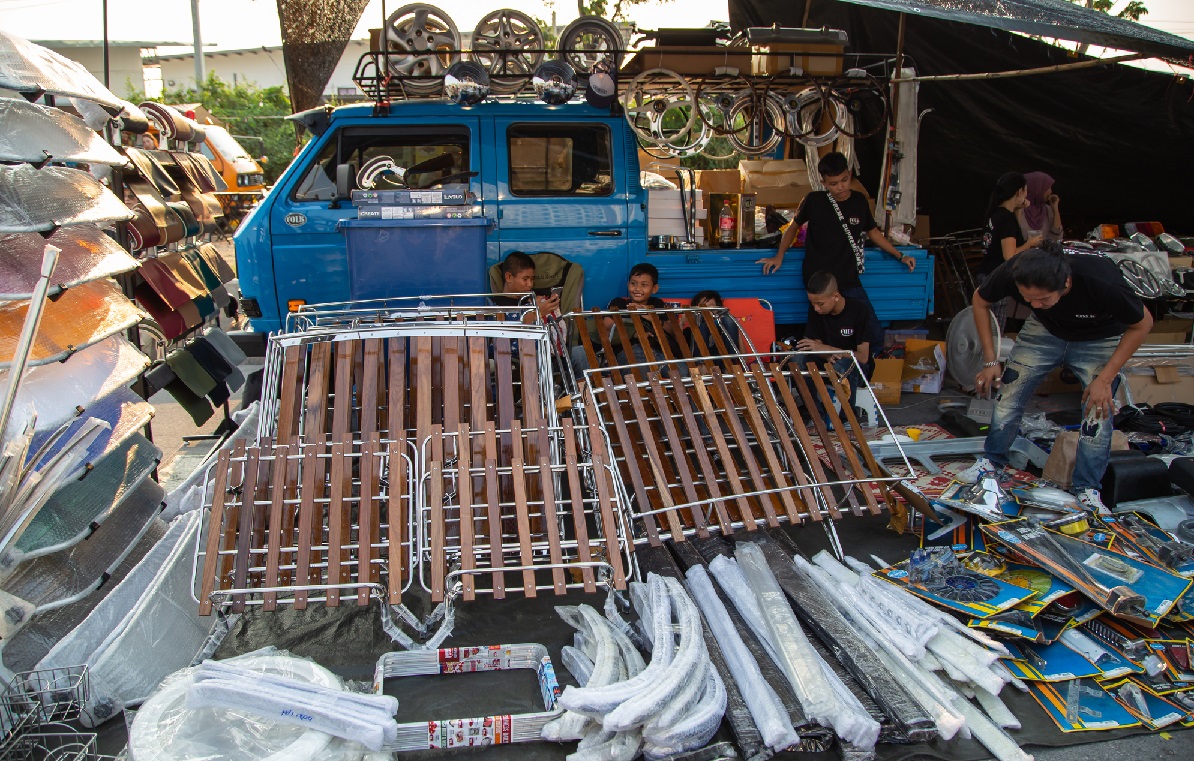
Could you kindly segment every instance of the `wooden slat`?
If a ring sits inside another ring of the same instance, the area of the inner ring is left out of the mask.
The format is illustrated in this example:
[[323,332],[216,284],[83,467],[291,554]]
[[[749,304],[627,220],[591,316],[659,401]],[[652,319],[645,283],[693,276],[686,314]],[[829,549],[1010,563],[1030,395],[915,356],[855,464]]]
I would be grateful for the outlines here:
[[362,439],[379,431],[378,415],[380,406],[379,392],[380,382],[382,339],[370,338],[363,341],[363,374],[360,380],[360,428]]
[[[584,511],[584,503],[577,452],[576,434],[572,420],[566,417],[562,422],[565,451],[565,465],[572,505],[573,526],[577,543],[577,556],[580,563],[591,563],[593,558]],[[592,567],[587,565],[582,568],[582,579],[585,591],[591,593],[596,590]]]
[[272,460],[261,458],[261,453],[266,453],[267,457],[274,449],[274,441],[272,437],[264,437],[258,443],[256,448],[258,453],[258,469],[257,488],[259,492],[264,492],[253,508],[251,547],[257,550],[265,547],[266,532],[268,524],[269,512],[269,486],[272,470]]
[[[498,419],[498,427],[502,431],[500,435],[499,466],[505,468],[510,466],[513,458],[513,446],[512,437],[509,431],[515,418],[512,366],[512,350],[509,338],[495,338],[494,345],[495,379]],[[504,502],[513,501],[512,477],[502,475],[501,480],[501,496]],[[507,515],[502,533],[513,534],[517,531],[516,518],[512,515]]]
[[[275,447],[270,489],[271,499],[267,548],[265,587],[270,588],[278,587],[280,583],[280,560],[283,531],[284,513],[289,509],[284,505],[287,489],[287,482],[290,471],[289,455],[290,447],[285,444]],[[277,592],[265,592],[263,596],[263,611],[273,611],[276,606]]]
[[294,345],[284,348],[281,384],[279,396],[279,408],[275,438],[280,441],[285,441],[298,433],[299,408],[302,402],[301,387],[302,356],[304,348],[302,345]]
[[203,576],[200,595],[200,615],[206,616],[211,615],[213,606],[211,597],[219,580],[217,573],[219,548],[223,534],[223,526],[225,515],[224,507],[230,458],[230,451],[221,449],[218,456],[213,487],[212,507],[209,516]]
[[[863,429],[859,422],[852,406],[848,404],[842,406],[853,434],[853,438],[862,454],[868,470],[874,479],[882,476],[884,472],[874,457],[873,453],[863,433]],[[890,485],[885,481],[877,481],[885,501],[890,504],[893,498],[891,494]],[[842,387],[842,381],[830,363],[826,368],[832,382],[838,387]]]
[[500,494],[497,464],[498,450],[495,426],[491,420],[484,424],[485,470],[485,483],[488,502],[487,516],[491,567],[494,571],[492,586],[495,599],[505,599],[504,573],[499,570],[504,567]]
[[[655,348],[652,344],[650,331],[647,329],[645,319],[637,309],[627,309],[639,344],[642,349],[646,362],[653,365],[658,361],[655,352]],[[638,361],[631,350],[627,349],[626,354],[627,364],[633,364]],[[661,348],[664,341],[662,337],[656,336]]]
[[624,589],[626,582],[625,573],[617,533],[617,526],[612,503],[612,485],[607,467],[612,462],[606,447],[604,436],[594,417],[590,416],[589,423],[589,432],[593,466],[603,533],[605,540],[607,558],[613,570],[613,582],[616,589]]
[[387,425],[390,439],[395,440],[403,437],[406,428],[405,417],[405,410],[407,394],[406,387],[407,337],[400,337],[387,338],[389,361],[387,403]]
[[727,345],[723,337],[718,321],[714,316],[711,310],[704,309],[699,311],[708,329],[714,345],[719,355],[732,355],[738,353],[737,347],[731,347]]
[[[253,531],[253,521],[256,511],[258,464],[259,449],[253,446],[245,453],[244,474],[240,489],[240,497],[239,524],[237,532],[237,550],[231,588],[246,588],[250,587],[249,570]],[[232,612],[243,612],[245,603],[245,595],[233,595]],[[243,451],[243,444],[238,442],[237,449]]]
[[429,469],[428,505],[429,511],[429,528],[431,547],[431,596],[434,603],[442,602],[444,598],[444,587],[446,572],[444,510],[443,440],[441,426],[436,425],[432,427],[432,434]]
[[[364,441],[361,448],[360,479],[360,500],[358,508],[358,561],[356,583],[364,585],[370,581],[374,556],[372,544],[377,538],[375,527],[378,515],[374,499],[378,494],[378,467],[375,454],[378,450],[377,440],[375,436]],[[357,592],[357,606],[364,606],[369,604],[370,591],[367,586],[360,586]]]
[[441,336],[433,336],[431,340],[432,349],[431,358],[431,406],[432,414],[431,423],[444,424],[443,406],[444,402],[443,395],[445,382],[444,378],[442,356],[445,338]]
[[[721,371],[716,369],[712,374],[713,385],[723,399],[729,402],[724,407],[724,413],[733,434],[738,443],[738,451],[742,458],[756,490],[764,490],[772,488],[763,477],[760,467],[749,445],[745,430],[738,412],[733,402],[733,396],[726,385]],[[774,527],[778,526],[778,518],[775,512],[772,495],[764,494],[758,499],[763,508],[765,518],[769,526]],[[753,400],[747,400],[747,406],[753,404]]]
[[[747,380],[740,369],[735,368],[732,374],[735,383],[746,402],[745,407],[748,420],[754,432],[757,444],[771,471],[771,477],[777,487],[782,490],[779,494],[780,499],[790,520],[795,523],[800,521],[798,506],[790,489],[790,485],[784,475],[783,467],[772,445],[769,432],[762,418]],[[764,390],[760,389],[761,395],[767,395]],[[776,419],[777,427],[780,421]]]
[[416,355],[414,375],[417,392],[416,399],[416,435],[418,446],[422,448],[431,432],[432,418],[432,344],[430,336],[420,336],[415,339]]
[[[470,409],[470,427],[479,434],[484,431],[488,418],[487,397],[489,385],[488,361],[485,338],[475,336],[468,339],[469,357]],[[483,475],[472,479],[473,505],[484,505],[487,498],[486,494],[485,479]],[[482,436],[473,436],[472,441],[472,461],[483,468],[485,461],[484,444]]]
[[[849,437],[840,418],[819,372],[810,371],[809,376],[824,405],[837,439],[843,442],[842,448],[851,471],[842,474],[848,479],[852,473],[857,478],[864,478],[864,469],[850,441]],[[872,514],[878,514],[880,509],[876,502],[873,491],[861,484],[857,484],[858,489],[862,494]],[[838,386],[837,392],[840,399],[844,397],[842,407],[847,409],[850,405],[849,395]],[[834,442],[824,442],[827,449],[831,448],[837,450]],[[856,486],[852,484],[849,488],[853,490]],[[826,368],[831,364],[826,361]]]
[[[649,322],[659,340],[660,350],[666,360],[673,360],[677,358],[677,354],[672,349],[672,343],[663,323],[655,311],[649,311],[644,314],[643,319]],[[681,343],[678,339],[675,343]]]
[[[585,354],[590,368],[598,368],[598,363],[597,355],[589,331],[589,320],[582,315],[575,322]],[[598,332],[601,333],[601,326],[602,318],[597,317],[592,319],[597,323]]]
[[[345,571],[343,563],[345,556],[343,548],[347,542],[350,525],[350,514],[347,501],[351,496],[351,462],[346,459],[346,442],[335,440],[332,444],[330,470],[330,489],[328,519],[328,559],[327,584],[332,585],[344,583]],[[326,606],[331,607],[339,607],[341,590],[333,587],[328,592]]]
[[[528,429],[539,429],[543,423],[543,411],[540,405],[540,396],[541,392],[537,354],[536,349],[540,342],[522,338],[519,342],[520,366],[520,379],[522,403],[522,418]],[[537,461],[539,438],[537,434],[527,437],[527,460],[532,463]],[[539,492],[532,483],[530,485],[532,498]],[[544,349],[550,350],[544,345]]]
[[[323,525],[321,503],[317,501],[322,497],[322,481],[316,482],[319,469],[318,460],[326,445],[326,435],[320,433],[304,451],[302,485],[298,518],[298,533],[296,559],[295,586],[304,587],[312,583],[311,572],[314,536],[314,527],[317,521],[319,526]],[[305,609],[308,597],[308,591],[304,589],[296,589],[294,605],[296,610]]]
[[563,563],[560,532],[556,504],[556,498],[553,473],[551,467],[549,433],[544,425],[537,431],[539,477],[544,503],[543,511],[551,563],[555,566],[552,570],[553,588],[556,595],[566,594],[566,582],[564,570],[560,567]]
[[[822,414],[818,411],[816,402],[807,382],[799,370],[794,367],[791,376],[799,394],[803,400],[813,422],[815,428],[834,472],[842,475],[847,472],[838,454],[831,435],[824,422]],[[861,510],[852,487],[844,487],[847,499],[855,515],[861,515]],[[814,368],[810,373],[818,372]]]
[[[632,343],[630,335],[625,324],[625,313],[614,310],[615,314],[611,315],[621,346],[625,365],[637,365],[637,361],[632,348]],[[634,366],[630,373],[638,383],[643,381],[642,367]],[[609,364],[619,364],[616,354],[609,355]]]
[[[220,545],[220,559],[217,576],[221,579],[221,588],[232,588],[226,584],[231,584],[235,558],[233,552],[236,548],[236,537],[240,524],[241,506],[244,496],[238,496],[232,500],[225,499],[224,508],[226,518]],[[242,484],[244,479],[245,442],[239,439],[232,448],[226,490],[231,492],[236,488],[233,484]]]
[[[779,432],[778,438],[789,463],[789,470],[799,486],[807,487],[810,483],[804,472],[801,459],[783,425],[784,416],[779,407],[767,377],[762,371],[760,363],[756,363],[751,371],[770,416]],[[815,505],[815,498],[805,490],[795,493],[794,498],[807,514],[819,518],[819,513]],[[790,516],[793,522],[799,523],[801,519],[800,515]],[[811,506],[808,499],[813,499]]]
[[[648,378],[654,403],[660,419],[682,488],[688,503],[696,503],[702,499],[697,492],[686,451],[685,440],[680,436],[672,416],[672,410],[657,373],[649,372]],[[709,534],[702,510],[694,506],[688,511],[699,536],[706,539]]]
[[[705,445],[704,435],[693,411],[693,405],[683,379],[680,375],[678,368],[672,367],[669,372],[672,385],[672,395],[682,415],[689,438],[693,445],[702,477],[717,516],[718,524],[723,534],[732,534],[732,527],[719,484],[720,476],[710,457]],[[715,426],[717,421],[713,419]]]
[[[640,434],[644,453],[658,489],[661,493],[660,503],[664,501],[663,492],[667,493],[666,499],[672,500],[668,481],[672,475],[656,444],[657,433],[652,429],[639,387],[632,384],[625,387]],[[684,541],[682,520],[675,510],[666,510],[663,515],[671,533],[672,541]],[[655,509],[653,504],[647,503],[643,510]],[[665,507],[666,503],[659,506]]]
[[[303,423],[303,434],[307,442],[314,441],[315,437],[326,431],[326,413],[328,402],[328,383],[331,371],[331,359],[332,345],[327,342],[317,342],[312,345],[309,371],[308,375]],[[339,404],[339,378],[337,378],[335,403]],[[344,344],[340,343],[337,348],[343,348]],[[346,387],[351,388],[350,380]]]
[[[297,437],[290,440],[290,453],[295,456],[287,460],[287,469],[284,490],[284,495],[287,503],[283,509],[281,523],[282,537],[280,550],[287,550],[296,544],[295,523],[298,509],[300,462],[303,450]],[[290,563],[283,563],[280,581],[282,585],[289,586],[295,584],[294,571],[290,566],[294,563],[292,558]]]
[[537,596],[535,573],[528,568],[533,565],[532,536],[524,462],[523,430],[520,422],[516,420],[511,423],[512,456],[511,463],[514,501],[520,552],[520,563],[523,567],[523,590],[527,597]]
[[408,475],[405,455],[407,442],[404,438],[390,443],[388,457],[389,466],[388,479],[388,553],[389,599],[391,605],[400,605],[404,578],[404,566],[407,559],[402,546],[406,538],[406,518],[407,512],[402,499],[409,496],[407,485]]
[[[741,495],[749,490],[739,475],[737,465],[724,434],[716,408],[712,401],[706,382],[706,377],[698,369],[692,371],[693,389],[699,406],[703,414],[731,488],[731,493]],[[751,507],[752,498],[737,495],[734,499],[741,520],[748,531],[756,530],[754,512]]]
[[[820,489],[831,518],[836,519],[841,517],[836,505],[836,499],[826,484],[828,480],[820,459],[801,416],[801,410],[792,394],[788,384],[788,378],[778,364],[772,363],[770,369],[776,387],[784,404],[790,421],[805,451],[816,482],[821,483]],[[812,513],[814,520],[821,520],[820,511],[815,509]],[[809,506],[811,511],[814,503],[810,502]]]
[[463,596],[465,601],[475,600],[475,585],[474,576],[469,572],[475,568],[474,541],[475,528],[471,482],[471,445],[470,427],[466,422],[459,425],[457,493],[459,505],[460,523],[461,555],[462,570]]
[[[456,337],[449,336],[444,339],[443,355],[441,360],[444,386],[442,391],[443,407],[443,422],[442,431],[451,434],[459,430],[463,408],[461,402],[460,342]],[[444,506],[445,528],[449,537],[459,536],[458,510],[451,506]],[[464,491],[466,481],[458,485],[458,491]],[[467,445],[467,440],[459,440],[458,446]],[[441,466],[447,464],[441,459]]]
[[[610,327],[605,325],[605,321],[609,318],[611,325],[616,321],[611,317],[596,316],[593,318],[597,324],[597,331],[607,365],[612,366],[618,365],[617,356],[610,337]],[[612,370],[611,374],[615,384],[620,385],[624,382],[623,376],[620,370]],[[599,365],[594,361],[591,367],[595,369]]]

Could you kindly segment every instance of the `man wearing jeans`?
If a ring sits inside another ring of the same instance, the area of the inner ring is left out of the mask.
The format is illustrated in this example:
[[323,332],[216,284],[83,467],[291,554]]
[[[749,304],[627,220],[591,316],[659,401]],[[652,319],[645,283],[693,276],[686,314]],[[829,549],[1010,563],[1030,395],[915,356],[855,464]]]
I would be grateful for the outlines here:
[[[958,479],[969,483],[1001,471],[1007,463],[1007,454],[1016,436],[1026,403],[1043,378],[1058,365],[1069,367],[1082,382],[1084,421],[1081,425],[1071,489],[1088,511],[1106,513],[1098,491],[1109,458],[1114,410],[1113,396],[1121,367],[1141,345],[1152,327],[1152,317],[1125,281],[1113,260],[1096,254],[1064,253],[1056,243],[1046,243],[1046,248],[1028,250],[999,266],[973,295],[973,311],[985,361],[976,378],[976,391],[981,395],[997,390],[995,409],[982,457]],[[1001,368],[989,326],[991,305],[1006,297],[1030,306],[1034,312],[1019,334],[1005,367]]]

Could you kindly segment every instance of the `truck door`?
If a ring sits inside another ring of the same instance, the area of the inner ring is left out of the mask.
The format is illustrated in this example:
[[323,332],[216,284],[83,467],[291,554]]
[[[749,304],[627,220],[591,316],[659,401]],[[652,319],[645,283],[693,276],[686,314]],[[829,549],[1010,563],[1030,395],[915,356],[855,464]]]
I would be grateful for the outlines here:
[[[357,217],[351,201],[334,201],[336,165],[351,162],[359,169],[374,160],[387,157],[402,170],[420,164],[435,168],[436,176],[407,176],[407,180],[424,188],[436,179],[469,183],[473,195],[480,199],[481,167],[476,144],[479,119],[422,117],[417,123],[381,124],[377,121],[337,125],[323,136],[317,149],[304,152],[307,164],[287,173],[289,181],[275,189],[270,219],[276,295],[283,316],[288,304],[342,301],[350,298],[348,261],[344,235],[336,229],[339,221]],[[418,272],[393,272],[394,279],[418,277]],[[401,188],[402,184],[378,184],[382,187]]]
[[582,266],[585,273],[585,306],[602,306],[623,289],[629,267],[629,232],[625,170],[614,158],[624,155],[622,130],[612,129],[605,121],[552,121],[498,118],[495,124],[499,243],[500,257],[515,250],[526,252],[553,251]]

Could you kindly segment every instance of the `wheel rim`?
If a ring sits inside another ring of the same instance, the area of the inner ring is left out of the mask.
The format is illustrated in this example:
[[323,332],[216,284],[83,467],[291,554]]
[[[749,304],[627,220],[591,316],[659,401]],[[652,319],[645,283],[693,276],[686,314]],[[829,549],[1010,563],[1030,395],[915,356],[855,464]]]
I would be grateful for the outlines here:
[[538,24],[528,15],[512,9],[502,9],[490,13],[482,18],[473,32],[470,58],[484,66],[493,78],[490,85],[496,93],[510,93],[520,91],[544,57],[545,42]]
[[[781,101],[773,94],[767,94],[759,103],[741,96],[730,111],[732,121],[742,117],[751,126],[743,137],[734,132],[725,136],[739,153],[751,156],[757,156],[772,152],[777,148],[783,136],[781,132],[770,125],[781,121],[784,117]],[[768,128],[770,134],[764,136],[763,129]]]
[[[623,94],[622,101],[626,118],[635,134],[644,140],[659,144],[677,144],[688,134],[697,118],[696,109],[692,108],[695,101],[693,90],[684,77],[668,69],[657,68],[644,71],[634,78]],[[678,110],[684,115],[683,123],[680,127],[666,125],[668,114]]]
[[621,63],[621,52],[623,45],[620,32],[614,25],[598,17],[581,17],[567,26],[559,39],[558,47],[567,61],[578,73],[585,74],[589,73],[598,61],[608,60],[613,70],[619,70]]
[[[450,16],[435,6],[419,3],[402,6],[388,17],[386,27],[389,67],[390,73],[406,77],[441,77],[448,67],[460,59],[461,36]],[[441,81],[422,81],[406,79],[401,82],[402,87],[414,93],[433,93],[440,89]]]

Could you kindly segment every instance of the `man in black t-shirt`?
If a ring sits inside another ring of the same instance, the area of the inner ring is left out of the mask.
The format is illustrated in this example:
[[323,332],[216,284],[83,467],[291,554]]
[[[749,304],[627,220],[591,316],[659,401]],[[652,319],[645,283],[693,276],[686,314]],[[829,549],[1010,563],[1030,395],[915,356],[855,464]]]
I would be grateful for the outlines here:
[[[867,240],[905,265],[911,271],[915,269],[916,259],[898,251],[878,229],[866,198],[851,189],[852,175],[846,157],[839,152],[832,152],[823,157],[817,166],[826,190],[808,193],[795,218],[782,237],[775,256],[758,260],[763,266],[764,275],[779,269],[801,226],[807,223],[802,278],[806,286],[814,273],[825,271],[835,277],[842,296],[848,299],[865,303],[872,315],[876,333],[869,337],[874,341],[882,340],[878,333],[878,320],[858,276],[864,269],[864,247]],[[810,322],[815,312],[810,305],[809,316]]]
[[863,302],[844,298],[834,276],[826,271],[813,273],[805,287],[813,312],[805,329],[804,337],[795,345],[800,352],[834,352],[828,355],[800,354],[794,359],[801,368],[811,361],[832,363],[838,375],[848,380],[851,392],[851,404],[860,382],[859,368],[868,379],[875,366],[870,351],[871,344],[869,336],[874,332],[872,312]]
[[[1114,412],[1113,397],[1120,369],[1145,340],[1154,321],[1111,259],[1095,254],[1064,253],[1056,243],[1045,243],[1047,248],[1027,250],[997,268],[973,296],[974,314],[985,362],[975,381],[979,395],[999,389],[984,452],[974,467],[959,476],[959,480],[974,482],[1002,470],[1019,427],[1024,406],[1044,376],[1061,364],[1075,372],[1084,386],[1082,399],[1085,418],[1080,430],[1071,488],[1082,504],[1094,513],[1106,512],[1098,492],[1109,456]],[[990,307],[996,302],[1008,296],[1034,310],[1019,334],[1005,368],[1001,369],[990,328]]]

